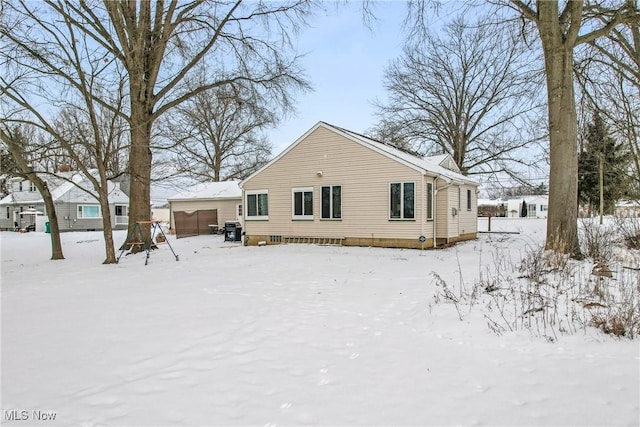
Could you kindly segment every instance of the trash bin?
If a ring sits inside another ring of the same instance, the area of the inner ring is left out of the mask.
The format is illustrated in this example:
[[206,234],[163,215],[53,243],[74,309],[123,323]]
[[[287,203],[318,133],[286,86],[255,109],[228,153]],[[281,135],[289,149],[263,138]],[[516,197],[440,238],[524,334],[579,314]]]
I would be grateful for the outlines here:
[[224,242],[225,241],[235,241],[236,237],[236,223],[232,222],[225,222],[224,232],[225,236]]
[[242,241],[242,227],[240,226],[236,226],[235,231],[235,241],[237,242]]
[[50,222],[48,221],[46,222],[45,223],[45,233],[49,233],[51,232],[50,229]]

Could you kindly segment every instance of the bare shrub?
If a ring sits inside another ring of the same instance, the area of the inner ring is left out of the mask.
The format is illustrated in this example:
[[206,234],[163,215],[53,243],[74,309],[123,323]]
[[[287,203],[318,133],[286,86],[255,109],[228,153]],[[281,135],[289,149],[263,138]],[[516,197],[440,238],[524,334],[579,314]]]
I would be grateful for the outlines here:
[[616,217],[615,222],[616,229],[623,240],[627,249],[640,250],[640,218],[634,218]]
[[560,335],[573,334],[593,326],[606,334],[633,339],[640,336],[640,270],[627,268],[611,259],[607,260],[611,266],[609,275],[595,274],[599,262],[577,261],[566,255],[559,255],[552,251],[545,251],[541,246],[531,246],[518,264],[511,259],[512,254],[503,249],[496,249],[492,255],[493,262],[481,266],[480,275],[469,293],[462,279],[451,287],[436,272],[432,273],[438,290],[434,296],[435,302],[444,301],[454,304],[460,320],[464,319],[467,310],[471,311],[475,304],[481,311],[489,329],[499,335],[510,331],[527,330],[533,335],[555,343]]
[[595,261],[604,262],[608,262],[612,257],[614,252],[615,228],[608,224],[599,224],[590,219],[582,219],[579,231],[579,238],[583,254]]

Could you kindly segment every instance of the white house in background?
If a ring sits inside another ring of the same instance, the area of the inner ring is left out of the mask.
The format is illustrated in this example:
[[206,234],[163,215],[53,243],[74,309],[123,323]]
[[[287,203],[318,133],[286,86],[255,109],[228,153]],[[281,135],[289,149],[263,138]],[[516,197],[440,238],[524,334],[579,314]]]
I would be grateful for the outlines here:
[[[103,230],[102,211],[98,200],[82,188],[93,191],[92,185],[82,173],[72,172],[60,172],[55,176],[44,176],[52,196],[58,219],[59,231],[74,231]],[[10,194],[0,200],[0,229],[5,230],[35,226],[36,231],[45,231],[45,223],[49,221],[45,207],[44,200],[33,183],[25,179],[14,177],[9,180]],[[119,183],[108,181],[108,195],[112,227],[116,229],[126,229],[128,222],[129,197],[120,189]]]
[[225,222],[242,222],[242,192],[239,185],[239,181],[227,181],[223,182],[215,182],[199,183],[176,195],[168,198],[170,214],[170,228],[179,237],[202,234],[208,234],[224,227]]
[[507,216],[513,218],[521,216],[523,202],[527,204],[527,218],[547,218],[548,210],[548,195],[525,195],[527,196],[522,196],[511,198],[507,200]]

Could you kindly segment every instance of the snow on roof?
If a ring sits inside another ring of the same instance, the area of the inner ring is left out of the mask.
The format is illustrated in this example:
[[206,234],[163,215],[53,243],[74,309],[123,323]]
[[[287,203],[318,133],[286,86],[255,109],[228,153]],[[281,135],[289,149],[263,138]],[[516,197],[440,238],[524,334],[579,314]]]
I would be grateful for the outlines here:
[[478,206],[497,206],[504,205],[506,202],[504,200],[498,199],[478,199],[477,202]]
[[239,181],[225,181],[223,182],[208,182],[196,184],[184,192],[168,198],[169,201],[180,201],[198,199],[240,199],[242,196],[242,191],[239,186]]

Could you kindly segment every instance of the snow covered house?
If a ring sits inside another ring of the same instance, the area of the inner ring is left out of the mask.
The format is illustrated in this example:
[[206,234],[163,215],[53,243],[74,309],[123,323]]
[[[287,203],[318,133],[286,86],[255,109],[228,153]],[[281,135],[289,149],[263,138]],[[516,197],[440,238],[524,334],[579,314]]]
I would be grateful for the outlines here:
[[369,246],[411,248],[431,247],[435,244],[475,239],[477,231],[477,183],[461,174],[450,155],[420,158],[364,136],[323,122],[319,122],[265,166],[242,182],[244,206],[244,231],[246,244],[296,242],[339,243],[349,246]]
[[[103,230],[101,207],[97,199],[80,188],[92,189],[91,185],[85,176],[77,172],[59,172],[57,176],[50,175],[41,177],[47,182],[52,195],[58,219],[59,231],[76,231]],[[9,180],[10,194],[0,200],[0,230],[11,230],[18,228],[35,227],[35,231],[45,231],[45,223],[49,221],[45,207],[44,201],[35,184],[22,178],[14,177]],[[127,229],[128,215],[129,198],[120,188],[119,183],[110,181],[108,183],[111,220],[114,229]]]
[[507,215],[512,218],[521,217],[523,203],[527,203],[527,218],[547,218],[548,212],[548,195],[527,195],[512,198],[507,201]]
[[242,222],[242,192],[239,186],[239,181],[226,181],[224,182],[215,182],[199,183],[176,195],[168,198],[170,210],[170,226],[178,237],[202,234],[208,234],[223,227],[226,222]]

